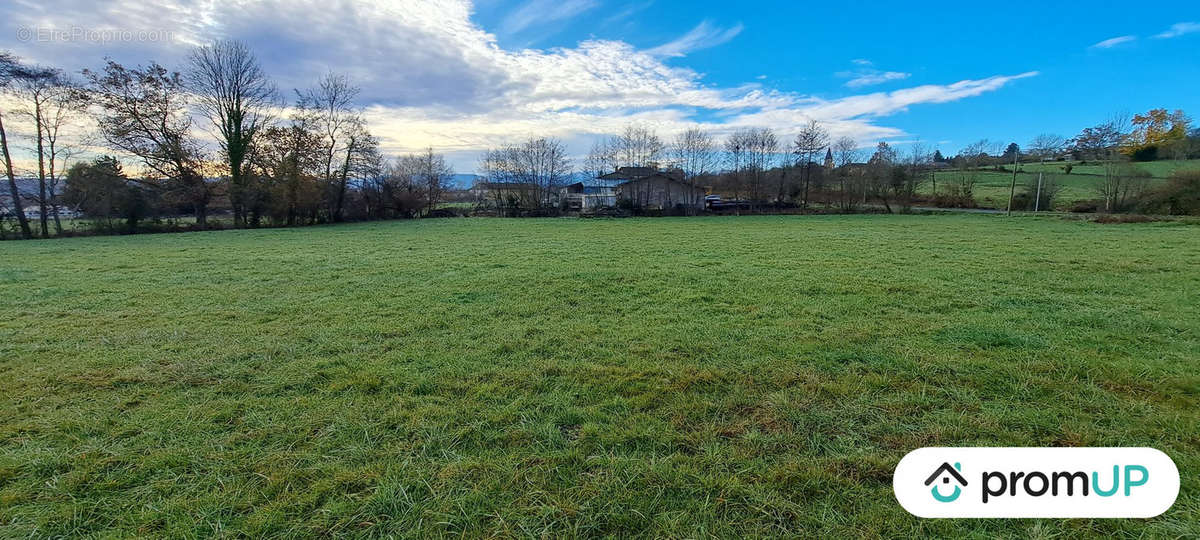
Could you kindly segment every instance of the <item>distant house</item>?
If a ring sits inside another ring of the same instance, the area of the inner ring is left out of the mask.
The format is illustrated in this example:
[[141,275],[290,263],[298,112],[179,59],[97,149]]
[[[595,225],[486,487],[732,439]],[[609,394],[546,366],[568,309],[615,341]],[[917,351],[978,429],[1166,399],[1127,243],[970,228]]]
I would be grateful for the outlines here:
[[577,182],[562,188],[560,198],[566,210],[589,212],[602,208],[616,206],[623,202],[646,209],[669,209],[688,206],[700,209],[704,206],[705,189],[689,185],[683,181],[682,171],[662,171],[652,167],[620,167],[614,172],[601,175],[594,179]]
[[616,206],[616,187],[622,182],[618,180],[601,178],[577,182],[564,187],[561,191],[560,198],[566,210],[588,212],[603,208]]
[[617,201],[627,201],[638,207],[646,209],[704,208],[704,198],[707,194],[703,188],[685,182],[681,171],[674,170],[670,171],[655,171],[649,174],[641,175],[623,180],[614,188]]
[[620,167],[614,172],[599,176],[597,179],[601,180],[605,180],[623,182],[646,177],[659,172],[658,169],[651,167]]

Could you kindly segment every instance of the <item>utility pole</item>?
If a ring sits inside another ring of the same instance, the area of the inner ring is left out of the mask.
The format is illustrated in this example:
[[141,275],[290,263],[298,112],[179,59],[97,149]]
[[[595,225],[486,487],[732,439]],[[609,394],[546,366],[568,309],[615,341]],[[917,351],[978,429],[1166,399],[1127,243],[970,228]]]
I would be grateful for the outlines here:
[[1040,197],[1042,189],[1043,173],[1039,172],[1037,191],[1036,195],[1035,204],[1035,212],[1040,212]]
[[1014,196],[1015,198],[1015,186],[1017,178],[1017,172],[1019,161],[1019,150],[1014,153],[1014,165],[1013,176],[1010,188],[1010,198],[1008,202],[1007,216],[1011,216]]

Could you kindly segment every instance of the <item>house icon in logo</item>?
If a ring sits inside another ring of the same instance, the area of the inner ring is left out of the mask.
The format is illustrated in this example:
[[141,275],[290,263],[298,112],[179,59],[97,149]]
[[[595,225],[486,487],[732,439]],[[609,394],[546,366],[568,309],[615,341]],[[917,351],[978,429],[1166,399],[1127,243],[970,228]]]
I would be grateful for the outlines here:
[[[961,488],[968,485],[967,480],[960,474],[961,468],[961,464],[957,462],[952,466],[948,463],[943,463],[925,482],[926,486],[934,485],[931,489],[932,496],[938,501],[946,503],[954,501],[961,495]],[[942,495],[938,488],[934,483],[940,479],[942,484],[950,484],[952,479],[958,483],[950,495]]]

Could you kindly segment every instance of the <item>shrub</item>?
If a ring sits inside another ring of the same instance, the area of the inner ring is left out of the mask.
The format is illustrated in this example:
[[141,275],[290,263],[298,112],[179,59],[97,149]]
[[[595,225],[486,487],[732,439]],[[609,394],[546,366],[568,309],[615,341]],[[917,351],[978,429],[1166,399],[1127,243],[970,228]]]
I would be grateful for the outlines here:
[[[1054,201],[1062,188],[1055,179],[1053,175],[1044,175],[1039,189],[1039,182],[1037,177],[1030,177],[1017,195],[1013,199],[1013,209],[1032,211],[1036,209],[1043,211],[1053,210]],[[1040,194],[1040,203],[1034,204]]]
[[977,203],[973,197],[954,193],[940,193],[929,200],[932,205],[938,208],[977,208]]
[[1162,219],[1140,214],[1102,214],[1092,219],[1093,223],[1108,224],[1141,223],[1160,221]]
[[451,207],[435,209],[427,213],[425,217],[430,218],[444,218],[467,217],[471,210],[467,208]]
[[1200,215],[1200,171],[1176,171],[1166,183],[1152,190],[1144,197],[1140,207],[1141,212],[1174,215]]
[[1147,145],[1133,150],[1130,156],[1131,160],[1137,162],[1147,162],[1154,161],[1158,158],[1159,148],[1157,145]]
[[1073,213],[1094,213],[1098,211],[1100,203],[1096,201],[1078,201],[1071,206],[1068,210]]

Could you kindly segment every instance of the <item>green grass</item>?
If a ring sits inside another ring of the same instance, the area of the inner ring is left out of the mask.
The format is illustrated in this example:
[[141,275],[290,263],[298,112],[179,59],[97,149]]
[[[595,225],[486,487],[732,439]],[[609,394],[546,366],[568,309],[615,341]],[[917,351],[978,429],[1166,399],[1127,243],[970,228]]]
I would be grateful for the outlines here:
[[[1131,163],[1136,168],[1146,172],[1155,178],[1169,178],[1174,172],[1182,170],[1200,170],[1200,160],[1159,160],[1161,161]],[[1066,162],[1047,162],[1043,163],[1022,163],[1020,168],[1024,171],[1031,172],[1063,173]],[[1093,175],[1100,176],[1104,174],[1103,165],[1095,161],[1084,164],[1077,162],[1070,162],[1072,169],[1071,175]]]
[[[1056,209],[1070,208],[1075,202],[1100,199],[1096,189],[1104,173],[1102,165],[1090,161],[1088,165],[1081,165],[1077,162],[1072,163],[1072,173],[1064,174],[1065,162],[1049,162],[1045,163],[1021,163],[1017,181],[1017,192],[1021,193],[1026,185],[1037,181],[1038,172],[1052,174],[1062,188],[1055,202]],[[1010,172],[977,171],[977,182],[974,192],[977,205],[986,208],[1006,208],[1010,195],[1012,176]],[[1136,163],[1131,165],[1151,174],[1150,185],[1157,184],[1177,170],[1200,170],[1200,160],[1162,161]],[[963,173],[957,171],[940,171],[936,173],[939,193],[953,182]],[[933,183],[927,182],[919,188],[921,194],[933,194]]]
[[[1200,522],[1200,228],[1176,223],[1108,225],[1050,219],[985,216],[772,217],[623,220],[431,220],[294,229],[0,243],[0,536],[486,536],[951,536],[1195,536]],[[1152,446],[1172,455],[1182,474],[1181,497],[1167,514],[1150,520],[919,520],[902,511],[891,494],[891,471],[912,448],[935,446]]]
[[[975,202],[981,207],[1003,209],[1007,207],[1011,191],[1012,172],[977,171],[977,182],[974,189]],[[1066,209],[1077,201],[1094,200],[1099,198],[1095,188],[1101,179],[1097,176],[1071,175],[1059,175],[1055,179],[1062,188],[1055,202],[1056,209]],[[953,171],[937,172],[938,192],[943,192],[947,187],[956,182],[960,173]],[[1020,172],[1017,181],[1017,194],[1023,192],[1028,181],[1037,182],[1036,174]],[[932,194],[934,184],[927,182],[920,187],[920,193]]]

